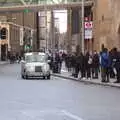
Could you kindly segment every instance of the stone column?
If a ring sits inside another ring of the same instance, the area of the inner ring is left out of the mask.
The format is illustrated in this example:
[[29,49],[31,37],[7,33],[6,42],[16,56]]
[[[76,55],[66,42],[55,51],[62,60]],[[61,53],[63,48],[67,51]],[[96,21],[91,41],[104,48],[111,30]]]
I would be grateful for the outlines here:
[[51,29],[50,34],[50,38],[49,45],[50,43],[50,47],[53,51],[55,48],[55,35],[54,22],[54,13],[55,12],[51,11],[51,24],[50,29]]
[[72,43],[72,39],[71,28],[71,9],[68,9],[67,12],[67,36],[68,34],[67,41],[67,51],[70,52],[71,52]]
[[80,47],[81,52],[82,50],[82,10],[81,9],[77,9],[79,10],[79,22],[80,20],[79,25],[79,31],[78,44]]

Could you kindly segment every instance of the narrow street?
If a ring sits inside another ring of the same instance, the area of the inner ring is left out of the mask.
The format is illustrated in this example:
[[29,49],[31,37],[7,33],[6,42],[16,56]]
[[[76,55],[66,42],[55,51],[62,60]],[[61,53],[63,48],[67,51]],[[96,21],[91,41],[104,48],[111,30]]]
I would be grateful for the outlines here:
[[35,80],[37,79],[29,80],[22,80],[20,74],[20,65],[18,64],[13,64],[9,65],[1,65],[0,68],[0,120],[120,120],[120,89],[113,88],[109,87],[91,85],[64,79],[55,77],[52,77],[51,80]]

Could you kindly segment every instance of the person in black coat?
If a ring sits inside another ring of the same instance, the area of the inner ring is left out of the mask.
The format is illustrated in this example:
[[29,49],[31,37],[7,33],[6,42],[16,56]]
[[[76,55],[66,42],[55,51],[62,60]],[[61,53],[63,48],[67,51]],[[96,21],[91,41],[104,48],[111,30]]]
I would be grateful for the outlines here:
[[81,61],[80,65],[81,75],[81,79],[85,79],[86,75],[86,61],[85,56],[82,52],[81,54]]
[[[113,70],[113,64],[112,63],[114,62],[111,62],[110,71],[110,78],[114,78],[113,79],[115,78],[115,74]],[[109,52],[111,61],[113,60],[114,56],[114,49],[113,49]]]
[[92,75],[93,79],[98,79],[99,67],[99,56],[96,51],[94,51],[92,63]]
[[65,63],[66,67],[68,70],[68,72],[71,72],[71,54],[67,54],[67,55],[65,59]]
[[74,77],[77,78],[78,78],[78,75],[80,71],[80,67],[81,57],[79,53],[77,53],[75,54],[74,63],[75,69],[75,73]]
[[91,70],[92,66],[92,57],[88,51],[85,56],[85,63],[87,76],[87,79],[91,79],[91,78],[92,68]]
[[117,81],[116,79],[115,83],[120,83],[120,52],[118,52],[117,48],[115,48],[113,49],[112,62],[112,66],[117,77]]
[[71,73],[72,71],[72,76],[76,77],[75,76],[75,72],[76,62],[76,56],[74,52],[71,56],[70,63],[70,65],[72,69]]
[[84,57],[82,53],[76,53],[75,64],[74,63],[75,67],[75,76],[77,79],[79,72],[81,72],[81,78],[85,77],[85,70]]

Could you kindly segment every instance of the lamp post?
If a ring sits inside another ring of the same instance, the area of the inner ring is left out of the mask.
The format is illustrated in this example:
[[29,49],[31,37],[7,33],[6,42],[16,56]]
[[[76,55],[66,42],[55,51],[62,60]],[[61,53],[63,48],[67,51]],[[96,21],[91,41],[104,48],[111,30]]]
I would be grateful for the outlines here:
[[84,39],[84,0],[82,0],[82,43],[81,41],[82,45],[82,52],[84,53],[85,52]]

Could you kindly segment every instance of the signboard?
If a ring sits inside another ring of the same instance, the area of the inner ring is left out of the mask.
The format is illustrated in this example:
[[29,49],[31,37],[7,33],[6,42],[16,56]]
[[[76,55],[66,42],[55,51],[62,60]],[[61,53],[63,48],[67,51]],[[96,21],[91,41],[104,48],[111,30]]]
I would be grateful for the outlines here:
[[92,29],[93,27],[93,22],[91,21],[87,21],[89,22],[85,22],[85,29]]
[[92,29],[86,29],[85,32],[85,39],[92,39]]
[[20,46],[24,45],[23,44],[24,32],[23,28],[21,26],[20,31]]
[[92,34],[93,22],[91,21],[87,21],[89,22],[85,22],[85,39],[92,39]]

